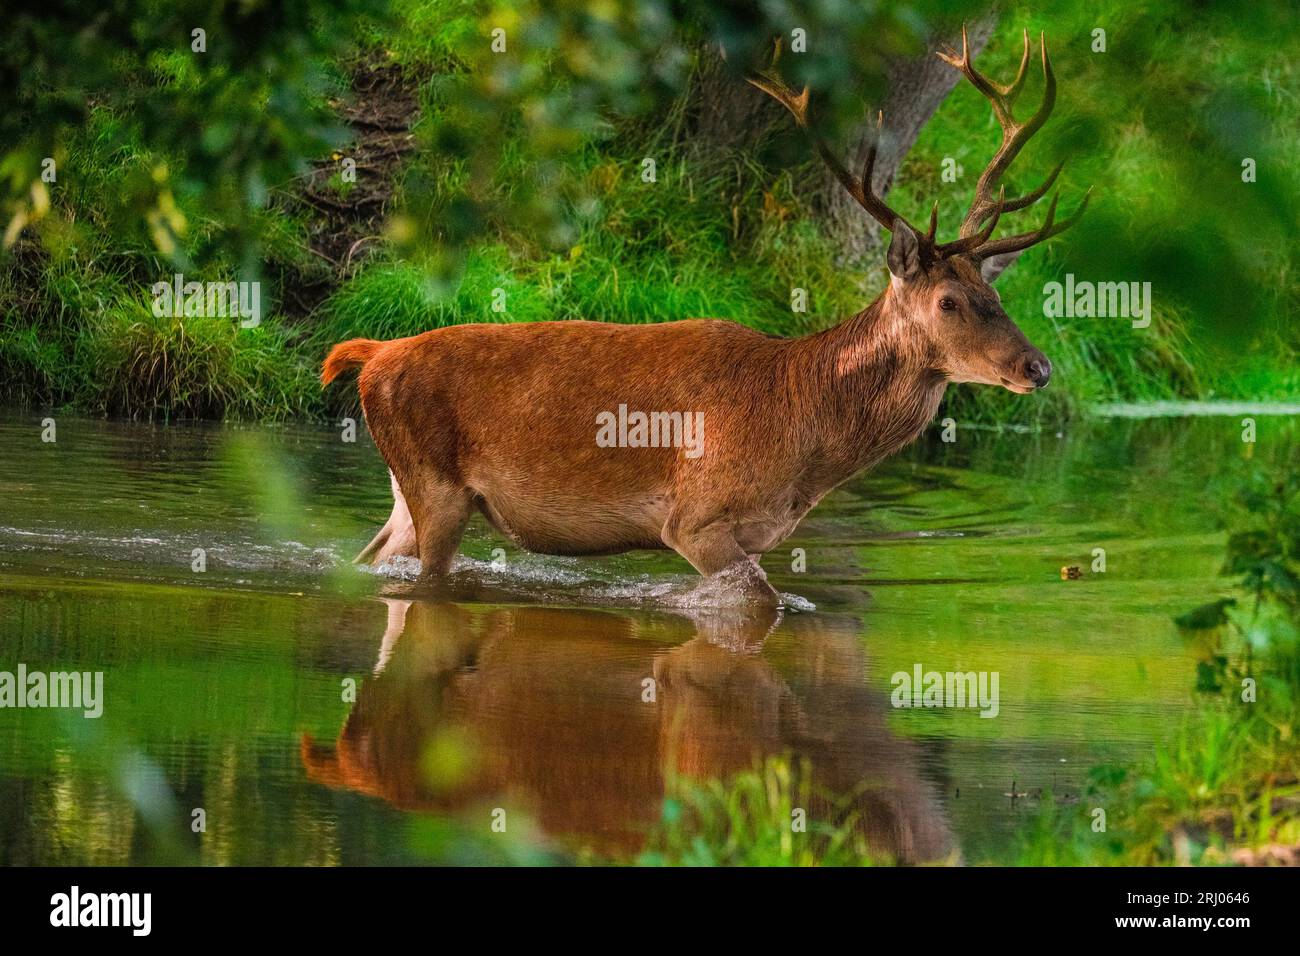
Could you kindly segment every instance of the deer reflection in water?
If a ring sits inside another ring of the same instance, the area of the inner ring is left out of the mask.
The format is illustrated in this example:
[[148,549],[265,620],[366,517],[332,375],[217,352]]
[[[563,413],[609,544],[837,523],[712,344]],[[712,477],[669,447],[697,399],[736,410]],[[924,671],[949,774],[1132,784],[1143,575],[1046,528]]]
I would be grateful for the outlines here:
[[[727,778],[768,756],[785,753],[810,762],[814,788],[827,794],[851,794],[855,825],[874,854],[909,863],[952,858],[957,851],[936,787],[922,772],[920,747],[889,732],[887,694],[866,684],[867,660],[855,622],[805,615],[781,619],[777,611],[691,617],[538,607],[504,607],[387,599],[388,620],[374,676],[361,683],[355,703],[334,745],[301,739],[301,758],[312,781],[378,797],[403,810],[452,812],[489,799],[497,806],[524,809],[551,836],[617,855],[635,853],[661,812],[666,777],[674,772],[693,779]],[[437,740],[468,740],[473,759],[464,774],[439,774],[427,758]],[[836,811],[830,799],[807,808],[810,820]]]

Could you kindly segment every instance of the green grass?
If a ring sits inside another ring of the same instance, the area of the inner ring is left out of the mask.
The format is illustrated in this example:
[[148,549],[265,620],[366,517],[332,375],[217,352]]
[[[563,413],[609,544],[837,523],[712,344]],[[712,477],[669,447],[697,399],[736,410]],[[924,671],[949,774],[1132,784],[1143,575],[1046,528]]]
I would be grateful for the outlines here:
[[141,409],[177,417],[210,418],[226,415],[269,418],[310,412],[317,402],[315,375],[293,355],[287,334],[270,322],[246,330],[228,318],[156,317],[148,303],[129,299],[115,301],[81,332],[75,351],[84,393],[82,403],[91,410],[120,415],[138,414]]
[[[1013,858],[1018,865],[1214,865],[1233,861],[1234,853],[1274,845],[1300,845],[1300,754],[1295,737],[1298,724],[1294,715],[1273,722],[1247,711],[1244,703],[1235,710],[1204,708],[1186,722],[1144,762],[1129,768],[1096,768],[1091,787],[1077,803],[1062,804],[1046,796],[1039,814],[1022,835]],[[1105,811],[1105,831],[1095,828],[1097,810]]]
[[294,335],[272,316],[256,328],[242,329],[234,318],[155,317],[147,293],[123,276],[108,274],[88,277],[74,267],[53,267],[45,274],[38,307],[48,308],[50,318],[38,326],[9,311],[0,317],[0,372],[16,398],[42,404],[69,405],[85,411],[125,416],[205,418],[242,417],[270,419],[311,415],[320,407],[319,389],[314,373],[303,357]]

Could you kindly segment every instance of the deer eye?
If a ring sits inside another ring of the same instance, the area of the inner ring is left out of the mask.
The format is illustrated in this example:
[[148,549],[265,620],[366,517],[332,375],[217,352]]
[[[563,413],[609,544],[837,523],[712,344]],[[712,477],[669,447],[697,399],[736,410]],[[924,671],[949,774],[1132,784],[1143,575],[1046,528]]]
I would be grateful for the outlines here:
[[956,302],[951,297],[942,297],[939,303],[940,308],[945,311],[954,311],[957,307]]

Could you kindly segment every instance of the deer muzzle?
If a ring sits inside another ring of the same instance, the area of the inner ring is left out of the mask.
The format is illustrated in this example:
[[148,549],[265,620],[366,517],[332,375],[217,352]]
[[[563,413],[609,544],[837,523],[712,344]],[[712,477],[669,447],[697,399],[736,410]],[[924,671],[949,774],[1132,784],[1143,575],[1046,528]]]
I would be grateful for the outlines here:
[[1003,368],[1006,370],[999,376],[1000,384],[1005,388],[1018,394],[1027,394],[1048,385],[1052,371],[1051,361],[1041,352],[1031,346],[1015,360]]
[[1029,354],[1025,361],[1024,376],[1036,388],[1041,388],[1047,385],[1051,377],[1052,367],[1050,360],[1042,353],[1035,350]]

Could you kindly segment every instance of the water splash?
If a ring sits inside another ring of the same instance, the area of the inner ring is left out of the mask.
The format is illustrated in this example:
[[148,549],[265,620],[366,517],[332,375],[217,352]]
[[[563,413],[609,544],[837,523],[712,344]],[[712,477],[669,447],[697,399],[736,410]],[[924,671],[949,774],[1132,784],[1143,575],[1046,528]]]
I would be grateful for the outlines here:
[[[694,575],[662,574],[608,575],[574,558],[529,556],[507,562],[485,561],[462,555],[454,560],[447,583],[453,587],[460,585],[487,586],[544,600],[586,603],[608,606],[656,607],[678,610],[701,610],[746,607],[753,602],[746,585],[750,575],[743,569],[730,570],[705,578]],[[418,559],[397,555],[375,566],[359,565],[360,572],[400,582],[416,582],[422,567]],[[782,606],[797,613],[812,613],[817,605],[800,595],[781,593]]]
[[55,528],[29,529],[0,526],[0,551],[47,553],[87,560],[129,564],[141,567],[178,567],[191,565],[195,548],[202,548],[209,571],[227,568],[242,571],[279,571],[311,574],[335,569],[347,563],[341,554],[331,547],[311,546],[292,540],[266,543],[247,540],[212,540],[210,536],[194,533],[160,535],[145,531],[105,534]]

